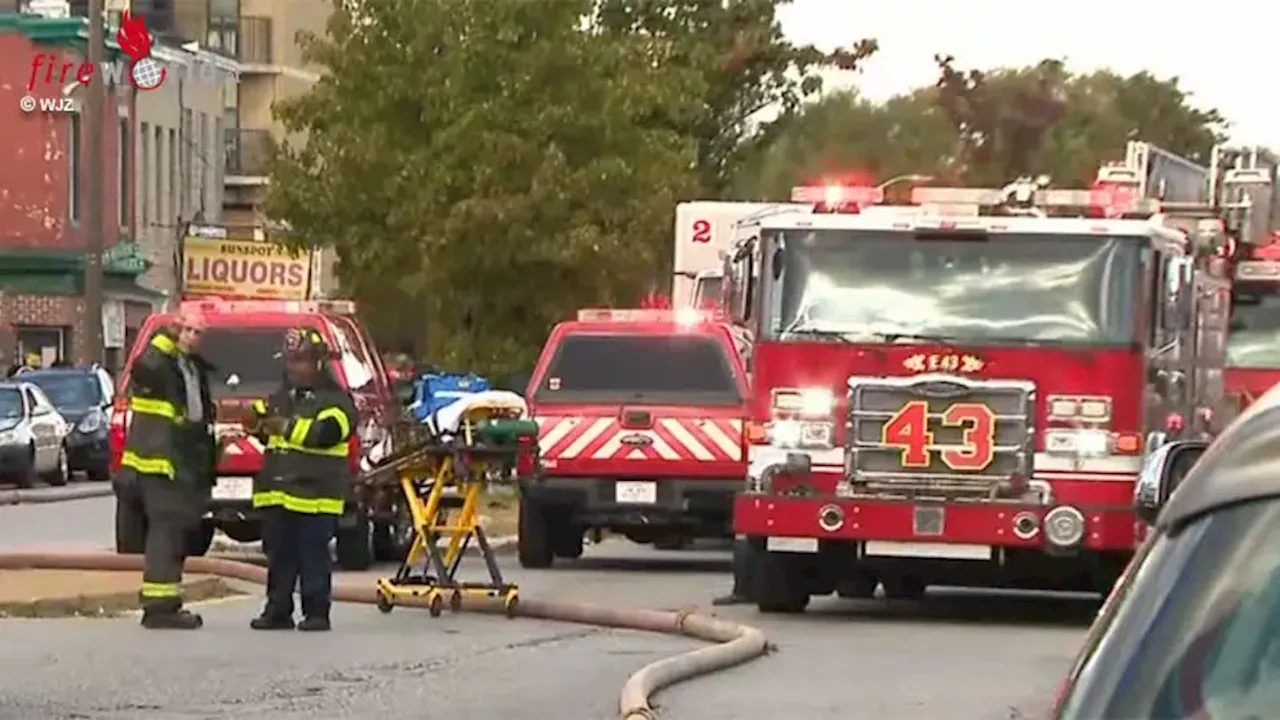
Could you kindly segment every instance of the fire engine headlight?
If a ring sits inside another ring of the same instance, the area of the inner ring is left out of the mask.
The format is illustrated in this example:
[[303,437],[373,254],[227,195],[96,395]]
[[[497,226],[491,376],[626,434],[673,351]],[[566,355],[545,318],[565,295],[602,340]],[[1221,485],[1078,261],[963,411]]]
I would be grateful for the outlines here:
[[835,394],[827,388],[805,388],[795,389],[781,388],[774,391],[771,405],[775,414],[789,417],[796,416],[804,418],[819,419],[830,418],[835,408]]
[[771,444],[776,447],[787,448],[828,448],[832,446],[833,434],[833,425],[829,422],[819,422],[792,420],[776,420],[770,424],[768,436]]
[[1045,433],[1045,447],[1046,451],[1053,454],[1072,455],[1079,457],[1103,457],[1111,454],[1112,444],[1111,433],[1105,430],[1083,429],[1074,429],[1070,430],[1050,430]]
[[1085,518],[1082,512],[1072,506],[1059,506],[1050,511],[1044,516],[1043,529],[1047,541],[1054,546],[1065,548],[1076,546],[1083,540],[1085,532]]

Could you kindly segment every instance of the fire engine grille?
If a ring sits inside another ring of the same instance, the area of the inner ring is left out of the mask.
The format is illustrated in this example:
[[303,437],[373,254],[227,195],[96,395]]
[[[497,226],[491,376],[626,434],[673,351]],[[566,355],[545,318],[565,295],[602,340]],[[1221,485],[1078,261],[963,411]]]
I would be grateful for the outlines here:
[[1019,494],[1029,467],[1035,385],[1024,381],[985,381],[950,375],[930,374],[904,378],[850,378],[846,457],[846,475],[856,494],[888,495],[907,498],[986,499]]

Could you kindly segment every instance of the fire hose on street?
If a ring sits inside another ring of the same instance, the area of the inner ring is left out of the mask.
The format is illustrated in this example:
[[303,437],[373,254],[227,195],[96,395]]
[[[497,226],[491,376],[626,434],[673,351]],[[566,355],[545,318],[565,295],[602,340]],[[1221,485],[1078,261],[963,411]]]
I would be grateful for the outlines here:
[[[768,648],[764,634],[755,628],[696,614],[691,610],[672,612],[522,598],[515,612],[517,616],[572,623],[686,636],[715,644],[653,662],[633,673],[623,687],[619,703],[619,720],[654,720],[657,715],[649,699],[662,689],[683,681],[740,664],[764,655]],[[0,570],[26,570],[141,571],[143,558],[137,555],[119,555],[111,553],[17,552],[0,554]],[[187,558],[186,573],[210,575],[262,585],[266,579],[265,569],[249,563],[217,558]],[[375,605],[379,600],[374,587],[338,582],[334,588],[334,601]],[[500,602],[482,599],[466,602],[461,610],[488,614],[505,614],[509,611]],[[405,606],[428,607],[427,598],[405,597],[397,602]]]

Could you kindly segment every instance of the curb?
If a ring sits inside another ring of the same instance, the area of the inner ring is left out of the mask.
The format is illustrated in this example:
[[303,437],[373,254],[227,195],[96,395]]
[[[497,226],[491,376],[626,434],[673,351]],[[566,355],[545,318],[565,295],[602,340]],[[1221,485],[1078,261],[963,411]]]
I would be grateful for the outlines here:
[[[107,617],[115,616],[141,609],[137,591],[96,594],[95,593],[65,597],[36,598],[29,600],[10,602],[0,602],[0,618],[51,619],[82,616]],[[183,599],[188,602],[197,602],[224,597],[244,594],[221,577],[213,576],[182,582]]]
[[14,505],[47,504],[77,500],[114,496],[114,491],[110,483],[103,482],[86,485],[16,489],[10,489],[0,490],[0,505]]

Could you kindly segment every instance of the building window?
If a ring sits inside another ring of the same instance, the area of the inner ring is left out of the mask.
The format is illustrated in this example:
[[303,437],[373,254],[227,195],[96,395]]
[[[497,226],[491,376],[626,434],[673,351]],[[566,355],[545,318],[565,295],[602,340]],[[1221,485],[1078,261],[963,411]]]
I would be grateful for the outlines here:
[[169,201],[172,206],[172,212],[176,220],[181,220],[182,210],[177,207],[179,201],[177,176],[178,175],[177,135],[175,129],[169,129],[168,134],[168,193]]
[[169,217],[167,205],[163,191],[163,180],[165,176],[163,169],[165,154],[163,146],[164,137],[162,128],[155,125],[153,146],[154,150],[153,187],[156,206],[156,224],[166,227],[169,223]]
[[118,174],[118,224],[122,228],[131,221],[130,204],[131,180],[129,159],[131,151],[131,145],[129,129],[130,123],[129,118],[121,116],[118,120],[118,152],[117,156]]
[[80,218],[82,161],[81,154],[81,122],[79,113],[71,113],[68,117],[68,140],[67,144],[68,168],[68,215],[71,222],[76,223]]
[[38,356],[41,367],[48,367],[57,362],[68,359],[69,355],[71,334],[69,326],[16,325],[16,333],[20,362],[33,355]]
[[141,157],[139,163],[139,182],[137,186],[141,197],[141,216],[142,220],[140,230],[148,229],[151,224],[152,210],[150,193],[151,185],[150,176],[152,167],[151,160],[150,125],[146,123],[140,123]]

